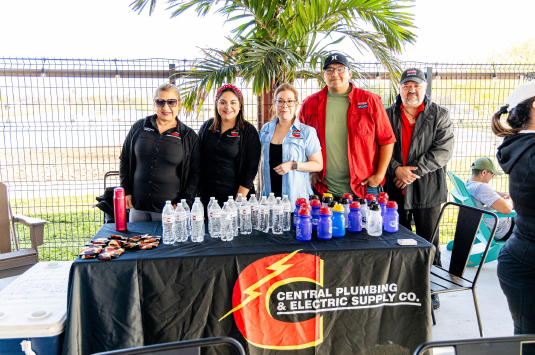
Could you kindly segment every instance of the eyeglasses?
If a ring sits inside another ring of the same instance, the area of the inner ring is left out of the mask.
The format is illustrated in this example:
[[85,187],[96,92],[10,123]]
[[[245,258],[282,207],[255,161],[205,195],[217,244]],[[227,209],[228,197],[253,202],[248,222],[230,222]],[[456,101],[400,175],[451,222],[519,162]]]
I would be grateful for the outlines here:
[[417,90],[422,89],[423,87],[423,85],[402,85],[401,88],[402,90],[407,91],[413,88]]
[[295,100],[290,100],[286,101],[282,100],[275,100],[275,104],[276,103],[278,107],[283,107],[286,103],[287,107],[294,107],[297,101]]
[[344,66],[345,67],[332,68],[328,68],[324,70],[325,73],[329,75],[333,75],[333,74],[335,70],[341,75],[344,71],[349,70],[349,68]]
[[496,174],[491,172],[493,178],[495,178],[497,175]]
[[166,103],[167,103],[170,108],[173,108],[177,106],[178,100],[176,99],[163,100],[161,99],[154,99],[154,102],[157,107],[164,107]]

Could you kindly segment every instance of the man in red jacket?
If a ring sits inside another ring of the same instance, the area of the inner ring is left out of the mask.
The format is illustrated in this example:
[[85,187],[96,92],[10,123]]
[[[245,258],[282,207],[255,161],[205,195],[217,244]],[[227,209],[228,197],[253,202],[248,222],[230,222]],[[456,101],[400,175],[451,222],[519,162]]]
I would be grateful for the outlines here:
[[311,183],[320,194],[331,192],[336,200],[345,193],[351,193],[363,199],[368,192],[377,195],[377,187],[382,183],[391,158],[394,144],[396,140],[381,100],[379,96],[355,87],[350,81],[352,74],[346,57],[339,53],[331,53],[325,60],[322,75],[327,85],[323,90],[308,97],[304,101],[299,113],[300,121],[316,129],[322,147],[323,169],[320,173],[311,176]]

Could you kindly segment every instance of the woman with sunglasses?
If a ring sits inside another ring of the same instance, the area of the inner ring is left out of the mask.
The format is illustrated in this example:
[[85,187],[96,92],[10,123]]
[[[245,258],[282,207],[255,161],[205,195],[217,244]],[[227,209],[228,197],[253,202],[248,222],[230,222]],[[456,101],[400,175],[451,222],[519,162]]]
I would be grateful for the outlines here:
[[245,197],[252,192],[254,180],[257,172],[260,155],[260,144],[257,129],[244,119],[244,105],[242,93],[238,88],[232,85],[224,85],[217,91],[215,101],[215,117],[204,122],[199,131],[202,161],[201,166],[202,175],[200,187],[200,192],[202,203],[206,207],[211,197],[215,197],[221,206],[231,196],[236,197],[239,192]]
[[125,189],[126,201],[126,207],[130,209],[129,222],[157,221],[161,220],[161,213],[166,201],[171,199],[173,206],[182,199],[186,199],[190,207],[198,189],[200,174],[200,148],[198,136],[194,131],[179,120],[178,116],[181,106],[181,100],[178,88],[172,84],[163,84],[156,89],[154,96],[154,106],[156,114],[149,116],[134,123],[125,139],[120,157],[120,172],[121,186]]
[[267,197],[272,191],[277,196],[288,195],[291,203],[294,204],[297,198],[303,197],[307,198],[313,193],[309,179],[309,173],[322,171],[323,163],[320,143],[315,129],[300,122],[296,115],[296,110],[299,103],[297,90],[291,85],[286,83],[279,86],[274,93],[275,99],[273,108],[276,117],[262,127],[260,134],[260,139],[262,147],[263,163],[262,170],[264,185],[263,192]]

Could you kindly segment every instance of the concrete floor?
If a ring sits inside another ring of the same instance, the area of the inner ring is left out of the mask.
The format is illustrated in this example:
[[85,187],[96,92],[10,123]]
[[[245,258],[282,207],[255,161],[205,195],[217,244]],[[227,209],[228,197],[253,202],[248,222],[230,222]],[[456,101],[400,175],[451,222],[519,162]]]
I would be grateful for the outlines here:
[[[513,336],[513,322],[509,310],[506,298],[500,287],[497,275],[497,261],[485,263],[481,271],[476,290],[485,338],[486,337]],[[447,340],[475,338],[479,337],[479,331],[473,299],[471,291],[462,291],[440,295],[441,307],[435,313],[437,323],[433,328],[433,340]],[[443,244],[442,253],[442,259],[443,267],[448,268],[451,252],[446,250]],[[466,268],[465,276],[468,280],[474,277],[477,268]]]

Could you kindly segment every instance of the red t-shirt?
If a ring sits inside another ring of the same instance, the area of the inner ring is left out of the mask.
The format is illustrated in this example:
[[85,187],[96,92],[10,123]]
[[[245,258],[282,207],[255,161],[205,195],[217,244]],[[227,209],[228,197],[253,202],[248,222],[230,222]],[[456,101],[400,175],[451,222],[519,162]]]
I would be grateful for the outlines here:
[[[413,134],[416,121],[419,113],[424,110],[424,101],[420,106],[414,116],[415,123],[411,124],[407,117],[403,108],[403,103],[400,107],[401,111],[402,123],[402,139],[401,143],[402,147],[402,157],[403,159],[402,166],[406,166]],[[402,189],[402,194],[404,194],[404,189]]]

